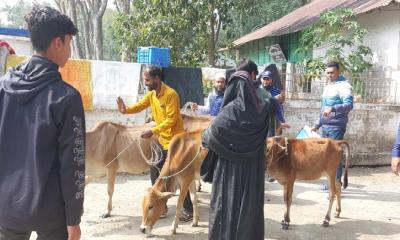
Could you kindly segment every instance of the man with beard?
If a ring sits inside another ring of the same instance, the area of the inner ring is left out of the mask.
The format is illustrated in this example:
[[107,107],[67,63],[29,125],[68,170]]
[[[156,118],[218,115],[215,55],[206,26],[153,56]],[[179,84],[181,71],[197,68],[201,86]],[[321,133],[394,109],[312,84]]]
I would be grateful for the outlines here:
[[196,111],[201,115],[208,115],[208,114],[213,117],[217,116],[217,115],[220,111],[221,106],[223,101],[225,88],[225,75],[220,74],[215,76],[214,83],[214,89],[208,96],[208,101],[206,105],[204,106],[200,106],[195,103],[191,103],[191,108],[195,111]]
[[[170,141],[177,134],[184,132],[183,121],[180,112],[180,102],[179,97],[176,91],[161,81],[162,69],[154,65],[148,65],[143,73],[144,82],[149,91],[140,101],[130,106],[126,107],[124,102],[121,97],[117,97],[118,110],[123,114],[130,114],[140,112],[149,107],[151,107],[152,117],[157,125],[153,128],[145,131],[140,136],[144,138],[151,138],[155,134],[159,135],[159,142],[163,150],[160,161],[157,165],[150,168],[150,179],[153,186],[159,175],[159,171],[164,165]],[[187,222],[193,219],[193,212],[192,203],[188,192],[184,204],[184,211],[182,212],[181,221]],[[162,216],[164,218],[167,211],[167,206]]]
[[229,78],[221,110],[214,120],[212,124],[203,134],[203,143],[215,155],[217,159],[213,173],[212,192],[210,204],[209,225],[209,239],[264,239],[264,216],[263,212],[264,200],[264,172],[265,168],[264,159],[265,140],[267,136],[269,123],[275,113],[274,100],[265,97],[260,90],[266,91],[256,86],[255,80],[258,73],[257,66],[252,60],[244,59],[240,63],[235,73]]

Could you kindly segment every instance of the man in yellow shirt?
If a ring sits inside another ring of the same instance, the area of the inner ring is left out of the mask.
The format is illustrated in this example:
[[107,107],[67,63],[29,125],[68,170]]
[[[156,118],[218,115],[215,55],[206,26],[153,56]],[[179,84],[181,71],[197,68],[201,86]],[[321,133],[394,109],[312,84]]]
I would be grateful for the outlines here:
[[[144,131],[140,136],[144,138],[150,138],[154,134],[159,135],[159,142],[163,149],[163,153],[161,157],[161,161],[156,165],[160,170],[164,164],[167,154],[169,144],[173,136],[184,131],[183,122],[180,112],[180,102],[178,94],[171,88],[161,81],[161,68],[151,65],[146,67],[143,73],[144,82],[149,91],[139,102],[127,107],[120,96],[117,98],[118,110],[123,114],[130,114],[140,112],[151,106],[152,116],[156,124],[154,128]],[[188,192],[184,204],[184,209],[181,220],[184,221],[189,221],[192,219],[193,215],[192,203],[190,199],[190,195]],[[159,175],[158,169],[153,166],[150,169],[150,177],[153,186]]]

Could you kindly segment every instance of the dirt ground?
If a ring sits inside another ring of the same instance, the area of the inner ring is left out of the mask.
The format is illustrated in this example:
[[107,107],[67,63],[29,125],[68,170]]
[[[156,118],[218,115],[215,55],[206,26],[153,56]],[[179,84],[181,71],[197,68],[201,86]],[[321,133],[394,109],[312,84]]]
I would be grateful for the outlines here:
[[[312,182],[296,182],[294,189],[294,195],[291,213],[291,225],[289,231],[282,230],[280,224],[284,211],[282,188],[278,183],[265,183],[265,239],[332,239],[349,240],[354,239],[371,240],[382,239],[389,240],[400,239],[400,178],[389,172],[389,167],[371,168],[358,168],[350,168],[349,188],[343,193],[341,219],[333,218],[334,208],[332,212],[331,226],[327,228],[321,226],[328,204],[327,193],[319,192],[319,187],[323,180]],[[145,189],[150,187],[149,175],[138,175],[120,174],[117,178],[113,201],[114,207],[111,218],[105,219],[99,218],[106,210],[107,199],[106,178],[96,180],[87,186],[85,194],[85,212],[82,222],[82,239],[89,240],[175,239],[207,239],[208,216],[211,185],[203,183],[202,192],[199,193],[200,201],[200,227],[191,227],[189,223],[179,225],[178,235],[170,235],[169,231],[175,209],[177,198],[173,196],[168,203],[169,209],[168,218],[157,221],[153,231],[154,236],[147,237],[139,231],[141,220],[141,202]]]

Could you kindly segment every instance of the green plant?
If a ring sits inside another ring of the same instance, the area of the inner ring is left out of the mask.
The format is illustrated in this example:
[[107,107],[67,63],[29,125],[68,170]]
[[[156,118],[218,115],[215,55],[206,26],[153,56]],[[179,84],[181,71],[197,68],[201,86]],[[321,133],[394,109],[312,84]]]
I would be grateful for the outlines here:
[[322,13],[320,19],[312,25],[304,30],[300,39],[300,46],[297,52],[304,53],[320,47],[329,46],[324,56],[315,58],[306,58],[301,63],[306,68],[307,74],[321,76],[324,70],[324,60],[334,60],[339,62],[343,73],[356,77],[373,66],[370,62],[372,55],[371,49],[363,44],[363,40],[368,30],[361,27],[356,20],[356,14],[350,9],[337,9]]

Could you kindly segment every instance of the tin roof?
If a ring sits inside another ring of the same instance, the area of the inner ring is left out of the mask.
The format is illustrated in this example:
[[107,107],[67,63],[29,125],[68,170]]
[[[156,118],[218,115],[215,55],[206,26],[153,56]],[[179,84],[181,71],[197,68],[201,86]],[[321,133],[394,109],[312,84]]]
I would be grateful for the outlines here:
[[262,27],[259,29],[241,37],[233,42],[234,46],[237,47],[246,43],[269,36],[277,36],[299,31],[317,21],[321,13],[325,11],[337,8],[352,8],[356,14],[364,13],[380,7],[386,6],[393,2],[400,3],[400,0],[315,0],[310,3],[295,10],[283,17]]

